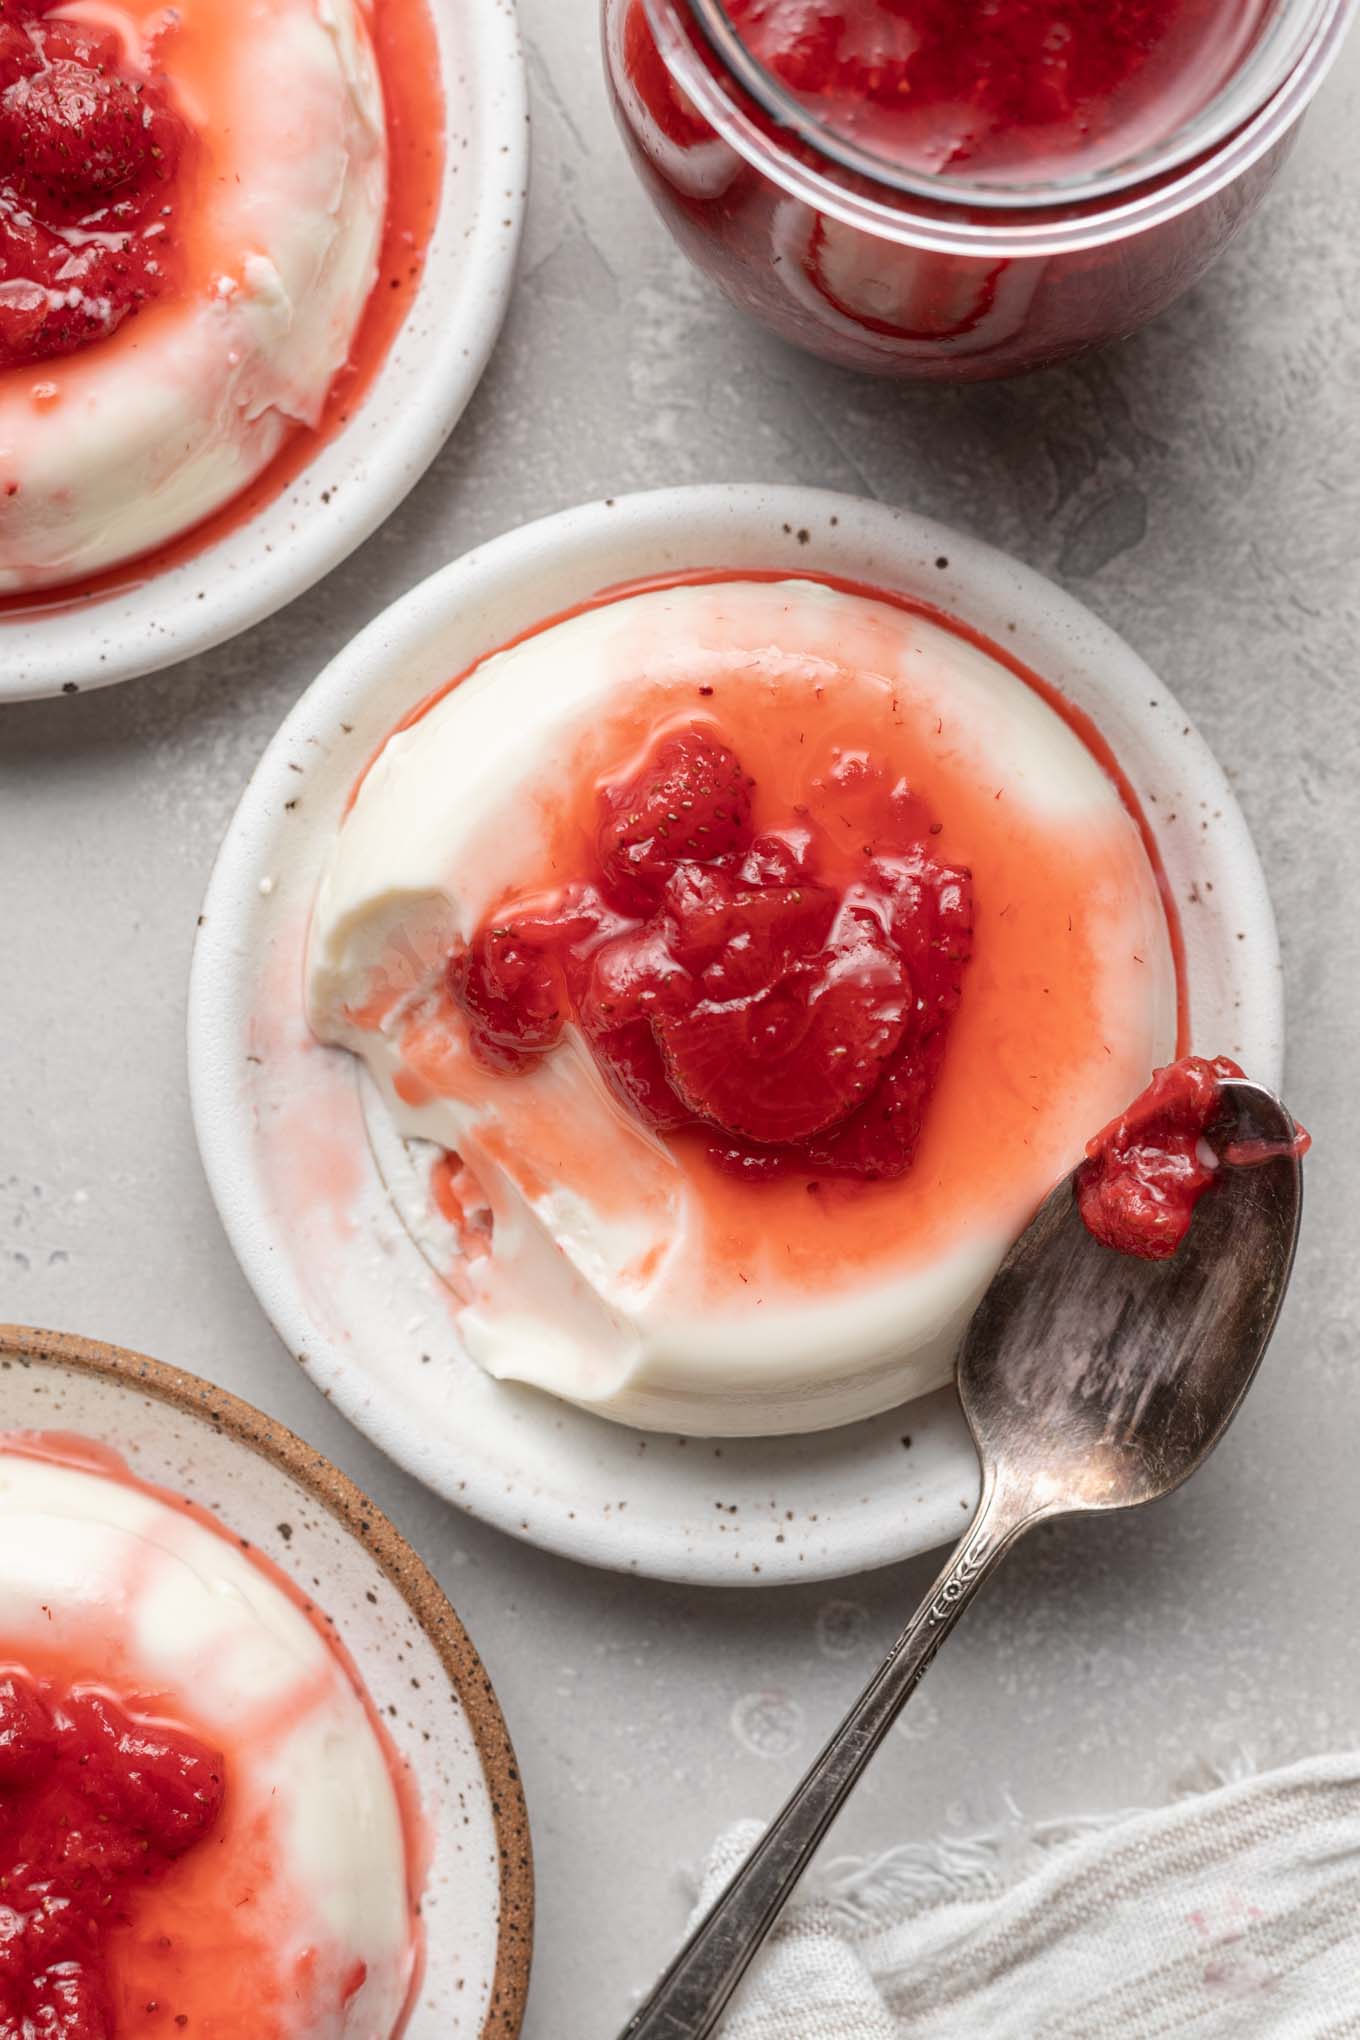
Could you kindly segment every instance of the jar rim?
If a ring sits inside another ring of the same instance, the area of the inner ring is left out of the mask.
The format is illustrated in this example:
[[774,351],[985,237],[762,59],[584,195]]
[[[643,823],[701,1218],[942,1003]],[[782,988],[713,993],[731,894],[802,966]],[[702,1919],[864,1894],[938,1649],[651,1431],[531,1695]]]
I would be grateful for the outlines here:
[[818,114],[760,62],[732,21],[725,0],[679,0],[715,58],[770,120],[831,166],[896,194],[974,209],[1016,211],[1087,204],[1163,178],[1210,152],[1256,115],[1283,85],[1338,12],[1345,12],[1345,0],[1278,0],[1248,52],[1215,94],[1166,137],[1096,172],[1046,178],[964,177],[913,169],[861,145]]
[[1069,193],[1061,203],[1049,192],[1025,205],[981,207],[968,189],[963,200],[940,191],[941,180],[919,177],[920,197],[873,180],[854,177],[815,146],[796,153],[744,108],[721,73],[704,60],[693,34],[695,0],[626,0],[607,12],[618,24],[625,4],[640,4],[663,63],[699,114],[728,147],[789,196],[846,225],[890,241],[962,256],[1041,258],[1104,245],[1142,233],[1210,199],[1230,185],[1289,133],[1325,78],[1360,0],[1317,0],[1312,36],[1292,71],[1258,109],[1218,145],[1160,178],[1144,177],[1101,200],[1082,202]]

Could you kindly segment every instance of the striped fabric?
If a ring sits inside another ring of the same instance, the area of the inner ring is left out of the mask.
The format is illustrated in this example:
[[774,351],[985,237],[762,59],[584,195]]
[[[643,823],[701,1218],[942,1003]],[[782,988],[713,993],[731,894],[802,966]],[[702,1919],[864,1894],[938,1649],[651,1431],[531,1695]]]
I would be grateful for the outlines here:
[[[1337,1755],[1221,1786],[1158,1811],[1035,1832],[1020,1851],[1010,1839],[906,1847],[868,1864],[837,1864],[815,1871],[765,1950],[721,2028],[722,2040],[1104,2040],[1151,2040],[1171,2034],[1210,2040],[1335,2040],[1360,2034],[1360,1756]],[[710,1904],[761,1830],[749,1822],[723,1835],[706,1864],[698,1909]]]

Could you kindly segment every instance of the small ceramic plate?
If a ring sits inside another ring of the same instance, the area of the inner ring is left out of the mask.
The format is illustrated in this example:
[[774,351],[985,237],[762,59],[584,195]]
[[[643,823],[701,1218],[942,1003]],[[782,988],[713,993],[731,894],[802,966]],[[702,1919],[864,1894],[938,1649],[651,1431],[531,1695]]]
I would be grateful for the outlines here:
[[523,219],[529,146],[526,83],[513,0],[429,0],[437,34],[446,117],[447,176],[420,283],[407,317],[362,404],[287,487],[245,523],[181,562],[149,576],[115,593],[58,606],[0,612],[0,702],[106,686],[198,654],[248,628],[295,598],[343,560],[394,510],[429,466],[466,406],[486,365],[509,300]]
[[1183,923],[1195,1047],[1234,1055],[1263,1083],[1278,1083],[1282,1030],[1278,956],[1271,912],[1256,855],[1222,773],[1165,687],[1116,635],[1042,577],[985,546],[901,510],[808,489],[730,486],[677,489],[585,506],[513,532],[433,576],[369,626],[304,694],[265,755],[236,814],[211,881],[198,938],[189,1013],[190,1080],[199,1142],[217,1204],[244,1270],[292,1354],[362,1430],[438,1492],[514,1534],[586,1561],[686,1581],[749,1583],[832,1577],[892,1562],[952,1537],[976,1499],[976,1463],[952,1390],[858,1425],[801,1438],[706,1441],[639,1433],[483,1373],[462,1350],[448,1293],[401,1222],[366,1134],[356,1059],[313,1042],[301,1014],[302,949],[317,877],[357,773],[399,718],[439,682],[545,617],[618,582],[700,567],[819,570],[928,599],[1003,643],[1094,717],[1146,805]]
[[521,2027],[532,1943],[533,1885],[528,1824],[515,1756],[485,1670],[457,1617],[421,1560],[355,1485],[296,1436],[248,1404],[174,1367],[82,1338],[0,1325],[0,1429],[59,1431],[95,1439],[119,1452],[137,1476],[199,1501],[317,1598],[334,1622],[399,1750],[410,1762],[429,1832],[431,1860],[421,1908],[426,1935],[425,1974],[407,2031],[408,2040],[514,2040]]

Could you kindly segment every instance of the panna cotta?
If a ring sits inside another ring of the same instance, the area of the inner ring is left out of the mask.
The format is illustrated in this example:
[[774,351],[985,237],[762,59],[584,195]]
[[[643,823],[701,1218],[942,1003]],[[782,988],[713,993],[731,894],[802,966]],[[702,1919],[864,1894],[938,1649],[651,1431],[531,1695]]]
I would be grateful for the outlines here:
[[466,1348],[485,1368],[634,1424],[708,1435],[821,1429],[891,1406],[947,1380],[960,1328],[1041,1197],[1176,1047],[1178,982],[1162,895],[1139,822],[1087,737],[999,650],[911,605],[808,578],[710,577],[601,600],[490,655],[391,734],[357,787],[315,899],[306,966],[307,1013],[317,1035],[360,1056],[423,1179],[424,1248],[439,1263]]
[[4,1880],[4,1961],[0,1965],[0,2031],[69,2040],[149,2040],[162,2033],[251,2035],[253,2040],[390,2040],[401,2028],[418,1969],[415,1875],[419,1851],[398,1762],[324,1617],[202,1510],[137,1482],[113,1456],[80,1440],[13,1434],[0,1438],[0,1867]]
[[348,360],[376,278],[387,203],[388,144],[383,92],[364,0],[176,0],[77,0],[50,11],[41,0],[19,0],[0,23],[0,594],[64,586],[157,547],[207,519],[258,477],[297,429],[318,424],[334,381]]

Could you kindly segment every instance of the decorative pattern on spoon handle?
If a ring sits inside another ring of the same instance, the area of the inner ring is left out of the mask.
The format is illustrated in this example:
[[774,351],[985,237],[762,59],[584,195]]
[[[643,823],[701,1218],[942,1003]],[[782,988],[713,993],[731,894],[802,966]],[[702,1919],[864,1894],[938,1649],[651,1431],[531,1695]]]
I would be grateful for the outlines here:
[[621,2036],[621,2040],[707,2040],[751,1961],[834,1818],[968,1601],[1032,1516],[1012,1498],[1003,1500],[989,1483],[971,1527],[888,1656],[763,1837]]
[[965,1539],[944,1583],[928,1610],[926,1620],[934,1626],[951,1620],[959,1602],[965,1598],[986,1567],[994,1543],[992,1531],[986,1526]]

